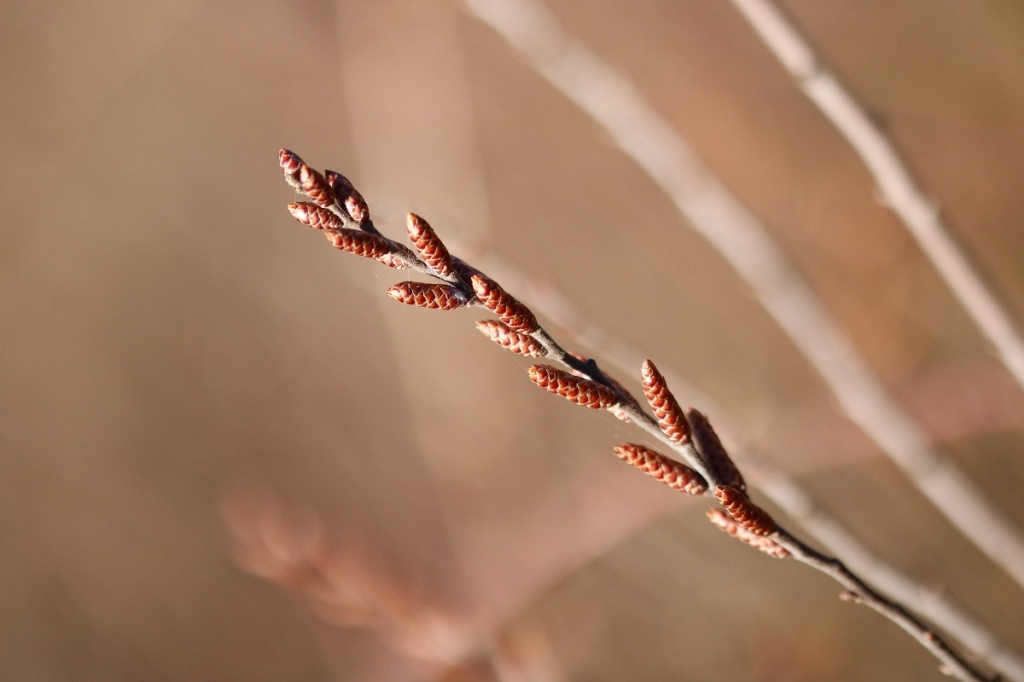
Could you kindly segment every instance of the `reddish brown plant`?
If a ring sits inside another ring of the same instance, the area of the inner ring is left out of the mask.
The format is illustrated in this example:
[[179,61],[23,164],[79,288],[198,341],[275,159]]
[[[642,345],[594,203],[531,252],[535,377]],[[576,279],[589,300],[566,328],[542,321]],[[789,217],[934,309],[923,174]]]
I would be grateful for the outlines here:
[[616,456],[658,480],[675,489],[693,495],[703,495],[708,489],[707,483],[700,474],[691,468],[642,445],[629,443],[614,447]]
[[776,524],[769,514],[757,506],[741,491],[735,487],[724,485],[717,485],[715,492],[716,498],[732,518],[746,530],[756,535],[763,536],[771,535],[776,529]]
[[531,334],[537,330],[539,326],[535,317],[529,309],[509,294],[494,281],[480,274],[473,274],[472,279],[472,285],[475,293],[480,302],[510,328],[514,331],[525,334]]
[[608,387],[596,382],[578,377],[568,372],[546,365],[534,365],[529,368],[530,379],[540,387],[557,394],[575,403],[594,409],[602,409],[612,407],[617,404],[617,398],[614,392]]
[[413,213],[409,213],[407,217],[407,228],[412,242],[424,262],[441,277],[448,280],[453,279],[456,275],[452,259],[446,247],[426,220]]
[[537,341],[531,337],[514,331],[501,321],[497,320],[480,320],[476,324],[478,330],[491,340],[514,353],[530,357],[542,357],[546,354],[543,346]]
[[743,492],[747,491],[745,480],[726,450],[714,429],[705,415],[691,406],[685,409],[685,416],[690,426],[692,439],[697,450],[711,470],[717,481],[733,487]]
[[725,532],[743,542],[775,558],[786,558],[790,556],[790,552],[770,538],[755,534],[737,522],[721,509],[711,509],[706,512],[707,518],[716,526]]
[[430,309],[451,310],[464,306],[466,299],[458,289],[450,285],[409,281],[405,281],[390,287],[387,291],[388,295],[400,302]]
[[684,444],[690,441],[690,427],[684,414],[679,404],[669,389],[666,381],[652,361],[648,359],[643,363],[641,371],[641,380],[644,393],[656,417],[661,428],[669,438],[678,443]]
[[304,224],[319,230],[324,229],[335,229],[343,227],[343,222],[336,214],[329,210],[308,202],[298,202],[288,204],[289,210],[294,218]]

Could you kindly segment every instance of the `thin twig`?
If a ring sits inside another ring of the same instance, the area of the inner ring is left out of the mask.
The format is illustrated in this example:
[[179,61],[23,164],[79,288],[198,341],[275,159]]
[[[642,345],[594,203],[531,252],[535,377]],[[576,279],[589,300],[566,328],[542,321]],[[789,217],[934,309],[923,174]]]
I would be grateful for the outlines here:
[[[545,356],[572,370],[568,373],[542,364],[530,367],[530,376],[539,386],[587,407],[608,409],[620,418],[639,427],[664,444],[676,461],[687,464],[707,484],[702,486],[679,486],[682,490],[715,497],[744,534],[762,537],[761,549],[781,558],[788,555],[834,578],[848,590],[852,600],[868,606],[906,630],[941,662],[944,670],[962,680],[980,682],[993,681],[960,654],[941,636],[903,607],[870,587],[838,560],[814,550],[781,527],[748,497],[743,479],[712,428],[700,412],[686,410],[687,429],[680,431],[678,422],[669,418],[680,409],[663,376],[647,360],[642,374],[646,397],[661,419],[649,415],[629,392],[600,369],[595,361],[568,353],[539,323],[532,311],[479,270],[458,259],[451,259],[453,274],[410,253],[400,261],[383,257],[400,251],[400,244],[381,235],[375,228],[370,232],[369,210],[364,203],[355,207],[341,196],[334,197],[317,183],[304,182],[298,187],[320,206],[348,214],[353,222],[352,235],[339,247],[337,229],[308,221],[302,212],[291,211],[297,219],[323,231],[335,246],[360,256],[372,258],[396,269],[422,268],[441,281],[468,306],[485,307],[513,332],[531,337],[543,346]],[[280,150],[281,164],[287,179],[295,186],[293,169],[298,162],[303,178],[313,172],[292,151]],[[635,458],[633,463],[651,471],[649,458]],[[436,308],[432,300],[414,301],[423,307]],[[671,485],[673,477],[663,475],[662,480]],[[373,237],[362,241],[357,235]],[[427,249],[420,252],[429,259]]]
[[641,93],[628,81],[580,43],[566,34],[547,8],[535,0],[463,0],[471,13],[503,36],[533,69],[595,120],[673,202],[685,219],[717,250],[754,291],[764,307],[829,386],[844,414],[879,446],[928,500],[974,545],[1024,588],[1024,537],[954,463],[936,452],[915,420],[888,393],[815,294],[789,266],[767,229],[732,193],[699,162],[677,131],[653,109]]
[[[871,552],[846,526],[815,503],[807,492],[789,475],[773,466],[766,458],[751,450],[734,427],[737,421],[699,389],[687,383],[676,373],[666,370],[666,376],[676,391],[716,416],[716,423],[730,425],[725,433],[733,451],[754,486],[820,543],[851,567],[864,579],[926,618],[954,637],[981,659],[1003,672],[1008,680],[1024,682],[1024,658],[1001,642],[993,632],[953,602],[950,597],[912,579]],[[600,351],[603,360],[616,371],[628,374],[643,361],[643,355],[621,339],[612,335],[591,321],[553,287],[527,275],[514,265],[497,256],[472,256],[499,279],[528,299],[536,312],[552,321],[575,342],[592,351]]]
[[1024,341],[1016,325],[953,236],[934,203],[927,199],[893,144],[865,112],[856,99],[829,70],[823,61],[779,8],[769,0],[731,0],[779,61],[793,77],[801,89],[845,138],[873,175],[887,204],[900,219],[974,322],[996,349],[1001,361],[1020,386],[1024,389]]

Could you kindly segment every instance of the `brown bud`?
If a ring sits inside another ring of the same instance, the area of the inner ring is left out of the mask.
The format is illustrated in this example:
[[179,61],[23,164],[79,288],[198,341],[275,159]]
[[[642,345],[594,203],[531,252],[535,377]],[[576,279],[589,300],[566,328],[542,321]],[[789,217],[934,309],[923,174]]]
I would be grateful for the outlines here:
[[443,284],[406,281],[390,287],[387,291],[388,295],[400,302],[430,309],[451,310],[463,306],[465,302],[464,295],[455,287]]
[[325,173],[327,181],[333,190],[336,198],[344,207],[349,216],[361,226],[365,226],[370,220],[370,215],[367,203],[361,194],[347,177],[335,171],[327,170]]
[[514,331],[502,322],[495,320],[481,320],[476,323],[478,330],[491,340],[514,353],[530,357],[543,357],[546,353],[542,345],[531,337]]
[[764,536],[772,534],[776,528],[776,524],[767,512],[758,507],[740,490],[732,486],[718,485],[715,491],[715,496],[732,518],[744,528],[754,534]]
[[599,409],[612,407],[618,402],[615,393],[607,387],[596,382],[578,377],[564,371],[545,365],[534,365],[529,368],[530,379],[539,386],[551,392],[559,395],[575,403],[594,409]]
[[706,513],[709,520],[715,525],[725,532],[743,542],[775,558],[785,558],[790,556],[790,552],[770,538],[754,534],[739,524],[721,509],[710,509]]
[[370,215],[368,206],[362,195],[358,191],[345,197],[344,202],[345,211],[359,224],[364,225],[370,221]]
[[407,217],[407,228],[412,242],[426,264],[442,278],[451,279],[455,278],[455,272],[452,259],[447,249],[431,226],[422,218],[410,212]]
[[335,247],[341,250],[361,256],[375,259],[392,267],[403,268],[403,264],[395,256],[397,250],[390,240],[380,236],[348,228],[338,228],[340,229],[325,230],[325,234]]
[[329,210],[307,202],[298,202],[288,204],[289,212],[300,222],[315,228],[319,230],[324,229],[335,229],[343,226],[342,220],[335,214]]
[[473,274],[472,279],[472,284],[476,295],[482,304],[513,330],[525,334],[531,334],[539,328],[536,318],[529,309],[510,295],[495,282],[479,274]]
[[690,428],[686,418],[676,399],[669,389],[666,380],[651,360],[646,360],[643,364],[641,372],[642,385],[644,393],[654,413],[663,432],[672,440],[677,443],[684,444],[690,440]]
[[285,175],[294,177],[297,181],[300,167],[304,164],[303,160],[295,153],[283,147],[279,152],[279,159],[281,168]]
[[316,204],[321,207],[328,208],[335,205],[335,197],[333,191],[324,176],[304,163],[299,165],[298,177],[301,190]]
[[740,472],[722,444],[717,434],[704,414],[689,406],[685,411],[686,418],[690,425],[692,439],[697,450],[717,480],[745,492],[746,486],[744,479]]
[[625,444],[614,447],[615,453],[619,458],[673,488],[692,495],[700,495],[707,491],[707,483],[699,473],[689,467],[644,446],[636,444]]

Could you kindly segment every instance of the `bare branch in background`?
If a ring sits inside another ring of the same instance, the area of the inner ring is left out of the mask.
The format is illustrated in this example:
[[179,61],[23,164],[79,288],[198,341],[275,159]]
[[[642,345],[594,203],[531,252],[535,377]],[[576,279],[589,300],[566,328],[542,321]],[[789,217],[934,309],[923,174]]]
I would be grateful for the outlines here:
[[893,144],[864,111],[852,94],[842,85],[795,27],[771,0],[731,0],[805,94],[844,137],[865,164],[878,184],[887,205],[897,215],[974,322],[997,350],[1001,361],[1020,386],[1024,389],[1024,340],[1012,319],[958,244],[934,203],[926,198]]
[[676,130],[651,107],[642,94],[626,79],[563,30],[549,10],[537,0],[463,0],[472,14],[501,34],[534,70],[601,125],[620,147],[673,202],[683,217],[725,258],[754,291],[764,307],[829,386],[844,414],[879,446],[928,500],[973,544],[1024,588],[1024,537],[958,467],[933,449],[920,426],[889,394],[814,293],[788,264],[766,227],[727,188],[702,165]]

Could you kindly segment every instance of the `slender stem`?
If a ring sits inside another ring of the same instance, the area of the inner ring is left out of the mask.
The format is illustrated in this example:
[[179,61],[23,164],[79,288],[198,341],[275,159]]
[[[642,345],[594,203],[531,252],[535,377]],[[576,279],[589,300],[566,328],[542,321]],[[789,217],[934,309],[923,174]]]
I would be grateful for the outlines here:
[[842,561],[824,554],[810,547],[780,527],[772,540],[790,551],[792,557],[831,577],[847,589],[851,601],[864,604],[898,625],[941,661],[945,671],[959,679],[980,682],[992,682],[1000,680],[999,676],[989,677],[968,661],[948,644],[944,638],[900,604],[886,597],[868,585],[849,569]]
[[935,206],[926,197],[893,144],[872,120],[855,98],[826,67],[824,62],[780,9],[769,0],[731,0],[736,7],[808,97],[845,138],[873,175],[889,206],[908,230],[967,313],[996,349],[1001,361],[1020,386],[1024,389],[1024,339],[1011,317],[957,242]]

